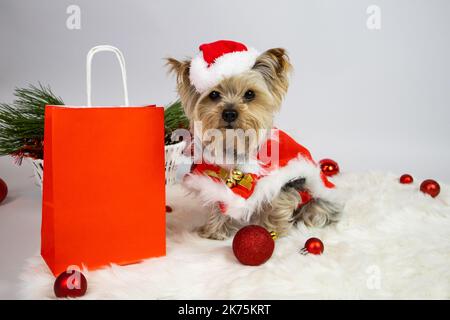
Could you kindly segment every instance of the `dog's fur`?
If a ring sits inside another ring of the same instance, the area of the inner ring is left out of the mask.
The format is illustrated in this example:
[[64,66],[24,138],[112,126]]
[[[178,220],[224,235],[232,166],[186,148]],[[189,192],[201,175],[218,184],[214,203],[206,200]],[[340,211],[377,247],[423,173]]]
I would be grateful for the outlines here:
[[[285,50],[281,48],[274,48],[262,53],[257,59],[252,69],[244,73],[224,79],[215,87],[208,91],[201,94],[196,91],[189,78],[190,60],[179,61],[172,58],[167,58],[167,64],[172,72],[177,75],[177,89],[186,114],[192,124],[196,121],[200,121],[204,129],[219,129],[223,131],[231,129],[255,130],[272,128],[274,114],[280,109],[282,101],[287,91],[289,83],[289,77],[292,67]],[[339,211],[336,205],[325,200],[315,199],[298,209],[301,198],[298,192],[304,189],[304,179],[297,179],[286,184],[275,198],[269,203],[264,204],[259,211],[252,215],[252,223],[261,224],[269,230],[273,230],[280,235],[285,235],[294,224],[301,220],[310,226],[323,226],[338,219]],[[240,223],[221,213],[215,206],[211,211],[208,222],[199,230],[199,234],[203,237],[214,239],[224,239],[228,237],[238,228]],[[238,111],[238,118],[231,123],[222,120],[222,113],[224,109],[232,109]],[[248,90],[254,91],[254,99],[248,99],[244,97]],[[212,99],[209,94],[213,91],[220,93],[220,98]]]

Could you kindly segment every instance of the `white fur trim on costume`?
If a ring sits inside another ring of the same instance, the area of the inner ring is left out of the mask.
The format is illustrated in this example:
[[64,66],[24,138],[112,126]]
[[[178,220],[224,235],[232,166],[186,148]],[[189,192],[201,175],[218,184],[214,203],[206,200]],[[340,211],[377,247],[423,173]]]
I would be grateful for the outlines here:
[[224,183],[218,182],[204,175],[190,174],[184,178],[184,184],[187,188],[196,192],[202,203],[209,205],[219,202],[224,203],[227,207],[226,214],[235,219],[246,221],[248,222],[253,214],[265,203],[270,203],[279,193],[284,185],[292,179],[302,178],[306,178],[305,187],[311,194],[312,198],[318,198],[330,201],[334,203],[339,203],[336,194],[333,189],[327,188],[322,181],[320,169],[314,164],[299,155],[298,157],[293,159],[285,166],[269,173],[258,180],[253,193],[247,200],[231,191]]
[[183,184],[188,190],[195,191],[201,202],[206,206],[213,205],[217,204],[217,202],[222,202],[227,204],[234,203],[238,208],[245,207],[245,199],[235,194],[223,183],[216,182],[208,176],[204,175],[193,174],[189,174],[183,178]]
[[250,48],[246,51],[241,51],[228,53],[216,59],[209,67],[206,61],[204,60],[202,51],[192,59],[190,67],[190,80],[200,94],[202,93],[218,84],[222,80],[227,77],[233,76],[249,70],[253,67],[259,54],[255,49]]

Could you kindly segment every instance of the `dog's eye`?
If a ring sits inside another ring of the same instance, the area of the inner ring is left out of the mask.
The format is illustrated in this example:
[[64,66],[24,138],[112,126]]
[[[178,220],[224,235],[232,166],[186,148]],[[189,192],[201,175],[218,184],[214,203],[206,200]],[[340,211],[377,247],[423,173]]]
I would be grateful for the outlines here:
[[216,100],[220,98],[220,93],[216,91],[211,91],[209,94],[209,98],[212,100]]
[[244,99],[248,101],[250,101],[254,99],[255,98],[255,94],[254,91],[250,90],[247,90],[244,95]]

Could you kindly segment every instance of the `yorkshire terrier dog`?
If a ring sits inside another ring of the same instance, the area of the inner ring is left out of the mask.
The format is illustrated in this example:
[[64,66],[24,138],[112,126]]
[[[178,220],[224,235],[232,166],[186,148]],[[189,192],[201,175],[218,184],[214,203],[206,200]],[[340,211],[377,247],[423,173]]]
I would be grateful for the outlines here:
[[[201,146],[207,148],[207,141],[194,127],[199,124],[204,132],[210,130],[220,133],[214,136],[215,151],[195,162],[190,173],[184,178],[184,185],[198,196],[201,202],[211,210],[206,223],[198,231],[202,237],[213,239],[225,239],[245,223],[259,224],[281,236],[286,235],[295,224],[302,220],[307,226],[321,227],[338,220],[341,207],[334,194],[334,186],[320,170],[307,150],[282,131],[273,128],[274,115],[279,111],[289,85],[289,77],[292,67],[286,52],[283,48],[274,48],[261,53],[240,43],[226,40],[201,45],[199,54],[193,58],[181,61],[171,58],[167,58],[167,64],[177,78],[177,90],[186,115],[190,121],[192,134],[201,141]],[[224,141],[229,133],[239,130],[245,132],[252,130],[256,133],[255,139],[249,139],[249,135],[234,135],[231,143]],[[217,160],[218,151],[231,152],[233,161]],[[260,151],[275,147],[277,152],[272,152],[269,160],[263,160]]]

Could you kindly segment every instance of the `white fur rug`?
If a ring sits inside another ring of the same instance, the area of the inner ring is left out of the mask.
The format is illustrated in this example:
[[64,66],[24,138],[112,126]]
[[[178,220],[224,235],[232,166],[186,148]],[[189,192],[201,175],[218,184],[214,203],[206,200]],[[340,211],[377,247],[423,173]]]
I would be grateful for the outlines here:
[[[321,229],[310,229],[300,226],[287,237],[277,240],[274,254],[268,262],[258,267],[242,266],[235,258],[231,249],[231,241],[218,241],[201,239],[191,230],[204,219],[204,214],[191,199],[184,196],[179,186],[169,190],[168,203],[175,210],[167,217],[167,257],[150,259],[140,264],[125,266],[115,266],[102,270],[86,272],[89,286],[85,299],[316,299],[450,299],[450,189],[441,183],[441,194],[434,199],[418,191],[420,181],[408,186],[398,183],[398,176],[374,173],[362,174],[344,174],[334,179],[342,196],[346,201],[342,220],[336,225]],[[28,262],[21,277],[23,285],[21,294],[23,298],[42,299],[55,298],[52,291],[54,279],[40,257],[34,257]],[[309,255],[305,256],[298,253],[307,238],[312,236],[319,237],[325,243],[325,253],[320,256]]]

